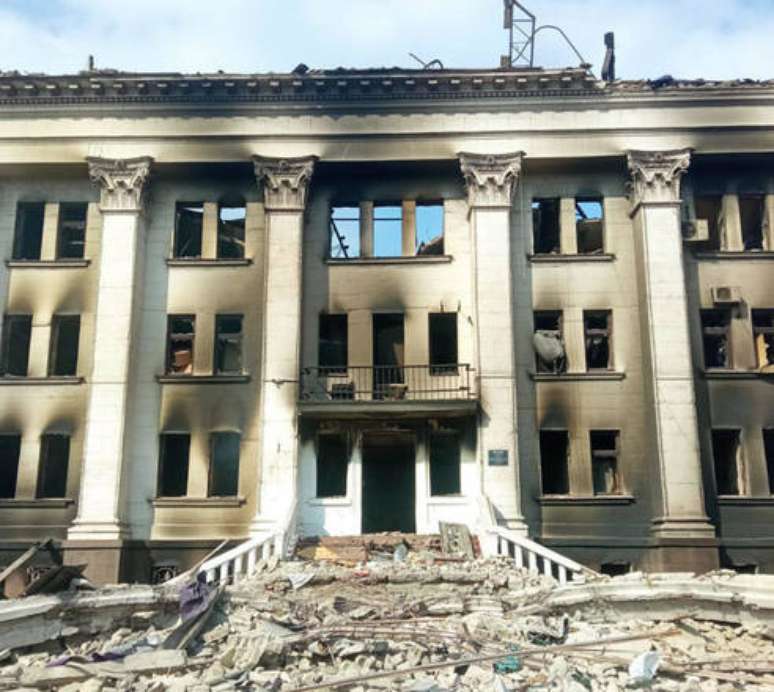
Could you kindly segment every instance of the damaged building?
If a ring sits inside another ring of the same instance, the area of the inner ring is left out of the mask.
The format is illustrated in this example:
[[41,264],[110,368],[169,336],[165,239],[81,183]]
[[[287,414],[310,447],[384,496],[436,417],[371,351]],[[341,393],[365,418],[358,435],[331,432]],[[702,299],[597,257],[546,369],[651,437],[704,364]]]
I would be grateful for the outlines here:
[[225,538],[236,543],[275,532],[304,537],[386,532],[436,533],[441,522],[462,522],[480,537],[496,525],[597,570],[774,571],[774,82],[599,81],[585,69],[505,69],[302,70],[286,74],[141,74],[93,70],[74,75],[0,74],[0,286],[3,305],[0,392],[0,566],[8,566],[33,542],[52,537],[65,562],[85,565],[93,581],[161,581],[191,566]]

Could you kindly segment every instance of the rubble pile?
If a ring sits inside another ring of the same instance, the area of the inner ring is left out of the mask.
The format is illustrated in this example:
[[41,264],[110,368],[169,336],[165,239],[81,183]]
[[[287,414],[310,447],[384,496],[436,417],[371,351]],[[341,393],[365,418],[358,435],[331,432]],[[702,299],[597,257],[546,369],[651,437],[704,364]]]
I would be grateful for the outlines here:
[[[198,582],[159,587],[156,603],[117,614],[108,628],[103,622],[66,631],[36,646],[0,652],[0,689],[123,690],[155,691],[306,690],[506,691],[515,690],[611,691],[642,688],[679,691],[774,690],[774,602],[764,600],[774,593],[769,577],[745,577],[748,591],[756,591],[757,603],[748,607],[733,589],[737,576],[723,572],[697,577],[678,575],[587,578],[586,584],[559,586],[553,579],[515,568],[512,560],[452,557],[439,552],[436,544],[387,539],[380,545],[365,545],[365,560],[356,560],[363,546],[301,546],[298,553],[316,558],[261,562],[256,576],[221,589]],[[718,621],[714,603],[733,601],[738,615]],[[170,593],[178,594],[184,616],[169,609]],[[691,590],[702,594],[701,601],[690,601]],[[48,596],[23,599],[31,605]],[[678,603],[678,593],[689,595]]]

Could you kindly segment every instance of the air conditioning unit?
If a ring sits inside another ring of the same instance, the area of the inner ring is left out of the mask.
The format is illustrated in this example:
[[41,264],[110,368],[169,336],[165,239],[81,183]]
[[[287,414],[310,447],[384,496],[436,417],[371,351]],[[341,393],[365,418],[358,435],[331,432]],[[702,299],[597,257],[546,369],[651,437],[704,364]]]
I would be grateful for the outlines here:
[[713,303],[716,305],[736,305],[742,302],[741,290],[739,287],[725,286],[718,286],[711,289]]
[[683,221],[683,235],[685,241],[692,242],[705,242],[709,240],[709,222],[705,219],[693,219],[692,221]]

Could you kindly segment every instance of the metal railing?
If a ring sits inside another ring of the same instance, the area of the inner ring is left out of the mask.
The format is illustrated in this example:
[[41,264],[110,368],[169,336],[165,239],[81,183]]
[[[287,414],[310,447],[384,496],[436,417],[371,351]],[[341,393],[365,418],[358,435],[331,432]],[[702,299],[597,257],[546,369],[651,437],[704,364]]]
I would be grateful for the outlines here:
[[471,367],[467,364],[434,364],[430,365],[325,367],[307,367],[302,369],[300,395],[302,401],[359,402],[383,401],[392,402],[404,400],[411,401],[449,401],[474,399],[475,395],[471,387]]

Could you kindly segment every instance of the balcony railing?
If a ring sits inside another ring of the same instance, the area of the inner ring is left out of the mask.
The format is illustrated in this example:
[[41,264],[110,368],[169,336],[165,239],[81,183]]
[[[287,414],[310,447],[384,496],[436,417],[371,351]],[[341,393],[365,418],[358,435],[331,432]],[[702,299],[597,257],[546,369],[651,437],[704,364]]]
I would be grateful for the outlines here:
[[471,400],[476,397],[471,387],[471,367],[467,364],[453,364],[445,365],[436,364],[432,365],[321,367],[306,367],[301,371],[301,401],[342,403],[351,402],[449,401]]

